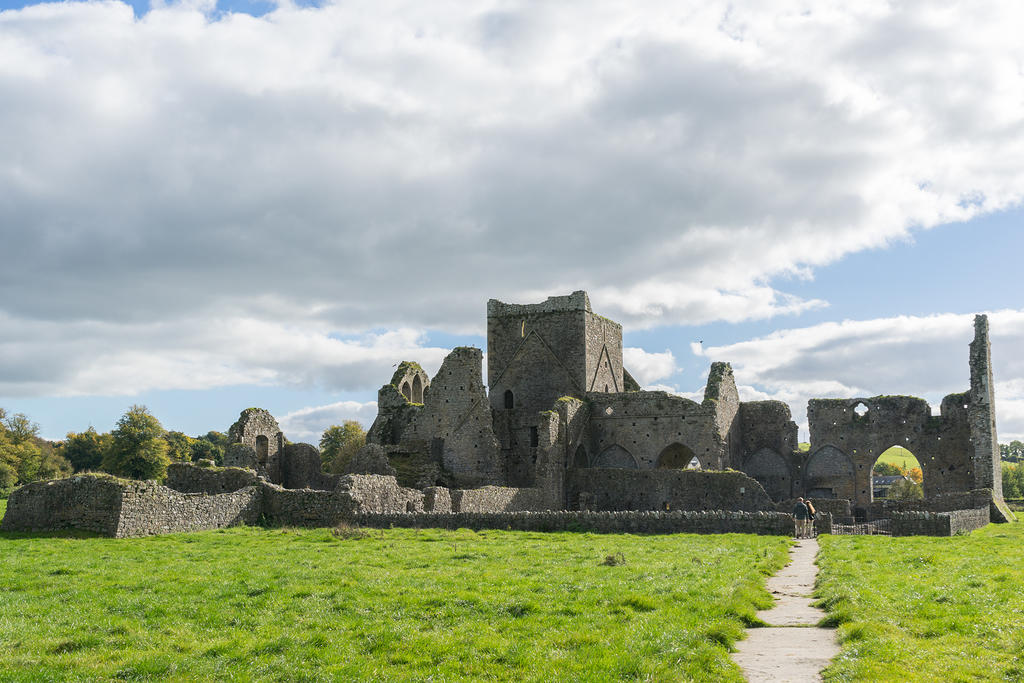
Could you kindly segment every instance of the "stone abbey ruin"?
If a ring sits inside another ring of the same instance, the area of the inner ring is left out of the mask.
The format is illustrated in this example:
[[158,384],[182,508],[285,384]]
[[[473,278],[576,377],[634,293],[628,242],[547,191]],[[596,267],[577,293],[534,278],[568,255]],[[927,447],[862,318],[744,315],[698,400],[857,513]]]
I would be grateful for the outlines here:
[[[701,403],[661,391],[643,391],[623,366],[622,326],[592,312],[587,294],[581,291],[529,305],[487,302],[488,377],[483,381],[483,351],[469,347],[454,348],[431,379],[417,363],[405,361],[378,393],[378,415],[344,475],[323,473],[315,446],[288,443],[274,418],[266,410],[246,409],[228,432],[232,441],[222,469],[175,463],[163,485],[90,474],[28,485],[11,494],[2,530],[35,530],[74,527],[119,537],[221,527],[236,523],[329,526],[345,521],[370,525],[665,531],[793,533],[790,509],[796,496],[811,497],[819,510],[818,529],[825,532],[835,523],[891,519],[892,533],[949,535],[1010,518],[1002,498],[987,317],[977,315],[969,359],[970,389],[943,398],[940,415],[933,416],[926,400],[907,396],[811,400],[807,408],[811,449],[800,451],[789,406],[779,401],[740,401],[730,364],[713,362]],[[923,470],[923,501],[874,500],[871,469],[880,454],[895,444],[913,451]]]

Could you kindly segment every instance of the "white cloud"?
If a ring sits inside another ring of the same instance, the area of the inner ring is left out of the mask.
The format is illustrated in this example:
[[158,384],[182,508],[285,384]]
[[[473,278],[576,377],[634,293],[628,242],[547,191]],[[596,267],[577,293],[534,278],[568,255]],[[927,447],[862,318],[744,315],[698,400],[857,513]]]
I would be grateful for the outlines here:
[[152,321],[156,316],[195,315],[210,323],[225,306],[241,317],[324,323],[348,331],[405,326],[480,330],[482,299],[490,293],[510,301],[587,286],[601,311],[632,326],[760,318],[823,305],[776,290],[769,281],[929,227],[1010,206],[1024,197],[1024,148],[1020,112],[1022,45],[1016,28],[1024,22],[1020,3],[919,4],[806,2],[572,3],[417,3],[394,0],[301,8],[285,2],[264,17],[209,14],[209,2],[158,4],[140,20],[119,1],[50,3],[0,13],[0,230],[7,256],[0,284],[8,314],[57,320]]
[[449,349],[424,346],[421,332],[405,329],[344,339],[333,338],[326,331],[243,318],[223,318],[207,328],[202,321],[153,322],[136,324],[84,321],[65,323],[17,320],[0,315],[3,337],[0,341],[0,396],[33,396],[130,395],[156,389],[203,389],[246,384],[318,387],[332,391],[350,391],[375,389],[389,380],[397,360],[418,360],[431,375],[436,371]]
[[[1024,199],[1024,131],[1021,119],[1024,5],[1005,3],[778,2],[572,3],[356,1],[301,8],[285,2],[264,17],[211,13],[209,1],[159,4],[139,20],[125,3],[105,1],[42,4],[0,13],[0,238],[0,396],[128,394],[150,389],[318,383],[333,389],[371,389],[387,379],[391,363],[406,357],[437,366],[445,350],[424,347],[417,330],[481,331],[487,296],[522,302],[588,287],[596,309],[634,328],[660,324],[759,319],[827,305],[778,290],[778,276],[805,277],[846,254],[900,240],[929,227],[1012,206]],[[942,316],[900,324],[842,323],[814,329],[818,342],[791,333],[726,348],[763,391],[867,392],[892,386],[925,393],[961,388],[966,371],[946,353],[962,321]],[[649,383],[673,374],[675,358],[632,351],[630,366]]]
[[[946,314],[922,317],[905,316],[861,321],[847,321],[779,331],[761,338],[702,350],[707,359],[731,361],[743,400],[775,399],[789,402],[795,419],[806,432],[806,404],[810,398],[873,396],[879,394],[912,394],[928,399],[936,412],[943,396],[969,389],[968,345],[974,336],[973,315]],[[997,409],[997,429],[1001,440],[1017,438],[1024,433],[1024,361],[1016,352],[1024,343],[1024,311],[1006,310],[989,314]]]
[[292,441],[310,443],[317,446],[324,431],[332,425],[340,425],[349,420],[360,422],[367,430],[376,417],[377,405],[375,401],[368,402],[344,401],[321,406],[307,407],[288,413],[278,420],[284,434]]
[[674,374],[678,369],[673,353],[667,349],[663,352],[657,353],[648,352],[640,348],[625,347],[623,351],[623,358],[624,366],[641,385],[649,385],[658,380],[664,379]]

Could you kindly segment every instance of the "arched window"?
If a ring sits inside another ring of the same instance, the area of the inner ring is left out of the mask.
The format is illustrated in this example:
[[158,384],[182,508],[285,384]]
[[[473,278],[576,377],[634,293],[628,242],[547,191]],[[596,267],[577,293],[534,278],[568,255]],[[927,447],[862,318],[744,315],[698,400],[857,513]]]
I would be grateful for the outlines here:
[[423,403],[423,384],[418,374],[416,375],[413,380],[410,400],[415,403]]
[[401,393],[407,400],[411,400],[412,394],[410,385],[408,381],[402,383],[401,388]]
[[510,390],[506,390],[504,394],[504,409],[514,409],[514,393]]

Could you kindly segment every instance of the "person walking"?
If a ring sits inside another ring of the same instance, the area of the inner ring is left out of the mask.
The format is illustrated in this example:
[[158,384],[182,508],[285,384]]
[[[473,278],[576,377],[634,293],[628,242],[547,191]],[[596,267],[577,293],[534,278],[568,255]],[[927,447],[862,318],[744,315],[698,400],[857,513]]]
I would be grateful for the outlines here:
[[796,538],[805,538],[807,523],[809,516],[809,512],[803,498],[799,497],[792,510],[792,514],[795,521]]

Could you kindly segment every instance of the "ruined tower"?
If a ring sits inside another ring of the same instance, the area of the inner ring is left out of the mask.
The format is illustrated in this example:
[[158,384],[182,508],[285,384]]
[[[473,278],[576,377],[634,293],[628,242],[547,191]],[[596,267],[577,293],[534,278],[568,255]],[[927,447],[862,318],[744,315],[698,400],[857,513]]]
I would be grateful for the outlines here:
[[528,463],[537,444],[540,412],[550,410],[561,396],[583,398],[587,392],[615,393],[623,391],[622,342],[622,325],[592,313],[588,295],[582,290],[567,296],[550,297],[540,304],[507,304],[493,299],[488,302],[488,380],[490,405],[493,411],[495,432],[507,459],[510,481],[518,481],[517,471]]
[[974,480],[974,488],[991,488],[996,498],[1002,498],[1002,482],[1000,456],[996,431],[993,380],[988,320],[986,315],[976,315],[975,320],[975,337],[970,346],[970,373],[971,381],[969,410]]

